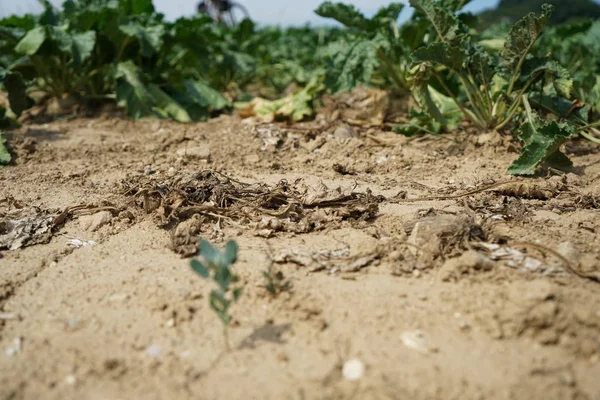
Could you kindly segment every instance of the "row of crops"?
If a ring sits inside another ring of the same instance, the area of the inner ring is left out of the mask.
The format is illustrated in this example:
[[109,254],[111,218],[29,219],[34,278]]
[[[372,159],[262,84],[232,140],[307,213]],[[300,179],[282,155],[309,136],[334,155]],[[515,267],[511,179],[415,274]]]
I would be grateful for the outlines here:
[[49,99],[73,99],[89,108],[104,102],[117,103],[132,119],[152,115],[182,122],[201,121],[258,96],[267,100],[260,102],[263,113],[286,109],[276,115],[295,122],[312,116],[316,99],[326,93],[339,93],[364,84],[388,90],[392,96],[412,96],[417,106],[398,122],[395,131],[407,135],[451,132],[465,125],[465,121],[483,130],[513,131],[523,143],[523,152],[508,171],[514,174],[533,174],[542,161],[559,168],[571,165],[567,155],[560,151],[561,145],[578,135],[600,144],[596,118],[600,102],[600,21],[585,21],[548,27],[553,8],[550,4],[512,24],[498,24],[480,31],[477,16],[461,11],[468,0],[410,0],[415,12],[409,21],[399,26],[396,22],[405,5],[393,2],[369,19],[347,4],[325,2],[315,11],[318,15],[338,21],[344,28],[294,28],[258,27],[248,19],[231,29],[200,15],[171,22],[155,11],[151,0],[67,0],[59,10],[46,1],[44,13],[0,20],[0,80],[9,102],[0,109],[0,121],[11,125],[24,111]]

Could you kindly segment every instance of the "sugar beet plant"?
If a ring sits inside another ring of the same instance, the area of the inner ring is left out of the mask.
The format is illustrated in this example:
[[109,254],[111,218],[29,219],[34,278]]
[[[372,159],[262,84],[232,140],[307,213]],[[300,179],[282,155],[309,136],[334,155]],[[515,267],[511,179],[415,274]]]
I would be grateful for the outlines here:
[[586,123],[578,125],[544,118],[531,107],[530,100],[548,98],[572,98],[573,82],[568,71],[557,62],[544,57],[534,57],[532,50],[546,25],[553,9],[551,5],[543,5],[541,15],[529,14],[512,26],[500,52],[484,48],[460,18],[442,3],[431,0],[410,0],[411,5],[424,15],[435,29],[436,35],[435,41],[414,51],[411,55],[413,62],[408,79],[414,97],[425,112],[442,125],[447,125],[448,121],[440,109],[439,92],[451,98],[463,115],[480,128],[501,130],[512,124],[518,126],[517,136],[524,142],[524,151],[508,171],[514,174],[533,174],[540,163],[547,162],[562,167],[570,163],[567,157],[559,150],[560,145],[577,133],[592,127]]
[[[392,3],[379,9],[377,13],[370,18],[366,17],[353,6],[341,3],[324,2],[315,11],[318,15],[335,20],[347,28],[345,35],[341,35],[331,42],[322,54],[327,66],[325,83],[329,91],[336,92],[350,90],[361,84],[374,84],[388,88],[393,87],[401,94],[409,94],[410,88],[407,78],[410,66],[410,53],[427,43],[435,30],[420,12],[415,13],[410,20],[399,26],[397,21],[406,4]],[[440,0],[440,6],[453,12],[459,11],[468,1]],[[459,17],[464,24],[469,24],[474,20],[468,12]]]
[[202,240],[199,245],[198,254],[204,260],[192,259],[190,265],[193,270],[204,279],[211,279],[216,284],[217,288],[212,290],[209,298],[211,309],[216,313],[223,325],[223,333],[226,347],[229,348],[228,332],[228,328],[231,321],[230,308],[237,301],[241,295],[244,287],[237,285],[239,278],[230,267],[237,261],[238,247],[235,241],[228,241],[223,252],[216,250],[209,242]]

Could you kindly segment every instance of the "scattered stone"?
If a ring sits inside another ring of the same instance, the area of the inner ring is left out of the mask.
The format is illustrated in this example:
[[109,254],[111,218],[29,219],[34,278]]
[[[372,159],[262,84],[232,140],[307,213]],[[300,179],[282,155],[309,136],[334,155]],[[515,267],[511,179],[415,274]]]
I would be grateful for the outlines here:
[[77,380],[75,376],[71,374],[65,377],[65,383],[68,385],[72,386],[76,384]]
[[424,218],[414,223],[414,226],[407,226],[407,231],[411,232],[408,241],[411,244],[410,251],[419,259],[417,260],[426,266],[433,266],[435,260],[444,254],[447,254],[456,248],[463,248],[466,241],[477,235],[477,230],[478,226],[474,224],[473,220],[467,216],[442,214]]
[[342,373],[345,379],[351,381],[356,381],[363,377],[365,371],[365,367],[362,361],[355,359],[351,359],[346,361],[343,366]]
[[211,151],[209,147],[205,146],[198,146],[194,147],[184,148],[177,150],[176,154],[180,157],[184,157],[189,159],[204,160],[209,160],[211,155]]
[[111,295],[110,295],[108,299],[109,302],[122,302],[128,299],[129,298],[129,294],[125,293],[115,293]]
[[162,346],[161,346],[158,344],[152,344],[147,348],[146,352],[148,356],[155,358],[159,357],[162,351]]
[[0,313],[0,320],[8,320],[17,319],[18,317],[16,314],[12,313]]
[[579,265],[581,261],[582,255],[577,249],[571,242],[563,242],[558,245],[557,249],[558,253],[565,257],[568,261],[574,265]]
[[349,127],[344,126],[340,126],[335,129],[335,130],[333,134],[334,137],[340,139],[355,138],[359,136],[359,134],[353,129]]
[[175,325],[175,320],[176,319],[172,318],[170,319],[165,323],[165,327],[170,328],[174,327]]
[[538,210],[536,211],[535,211],[532,220],[538,222],[555,221],[561,218],[562,217],[558,214],[554,212],[546,210]]
[[108,211],[102,211],[92,215],[79,217],[79,223],[81,228],[85,230],[94,232],[98,230],[110,222],[112,218],[112,214]]
[[69,245],[71,245],[77,248],[84,247],[92,246],[96,244],[96,242],[91,240],[89,241],[85,241],[78,239],[71,239],[66,243]]
[[419,352],[423,354],[427,354],[435,351],[436,349],[429,346],[424,336],[424,333],[420,330],[416,330],[412,331],[407,331],[401,334],[401,339],[404,345]]
[[443,281],[457,280],[463,275],[469,274],[473,270],[489,271],[493,269],[495,264],[491,259],[475,251],[469,250],[462,254],[461,256],[449,259],[443,264],[440,270],[440,276]]
[[5,354],[8,356],[13,356],[21,353],[22,347],[22,340],[19,336],[13,340],[13,345],[10,347],[6,349]]

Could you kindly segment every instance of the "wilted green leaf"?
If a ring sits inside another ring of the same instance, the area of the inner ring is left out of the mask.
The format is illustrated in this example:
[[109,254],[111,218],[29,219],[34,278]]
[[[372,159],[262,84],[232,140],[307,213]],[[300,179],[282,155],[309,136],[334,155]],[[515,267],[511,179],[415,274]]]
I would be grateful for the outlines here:
[[[530,175],[535,174],[537,167],[543,162],[549,160],[560,161],[561,164],[565,164],[564,157],[560,156],[554,155],[559,149],[559,147],[574,135],[575,129],[572,125],[564,123],[559,123],[555,121],[547,121],[535,116],[533,120],[521,126],[517,134],[524,143],[524,148],[520,157],[513,162],[508,172],[515,175]],[[555,158],[550,158],[553,154]]]
[[533,13],[529,13],[522,19],[513,25],[509,33],[505,43],[505,52],[504,57],[511,62],[517,62],[528,53],[533,45],[539,37],[547,24],[554,7],[545,3],[542,7],[542,12],[540,16],[537,16]]
[[440,64],[454,71],[460,71],[465,63],[467,57],[465,51],[461,48],[457,46],[453,46],[442,42],[437,42],[425,47],[421,47],[412,53],[411,57],[415,63],[424,62],[432,62]]
[[414,8],[423,13],[434,27],[441,41],[452,43],[456,41],[460,38],[462,32],[459,21],[454,12],[455,11],[443,7],[443,5],[433,0],[410,0],[409,2]]

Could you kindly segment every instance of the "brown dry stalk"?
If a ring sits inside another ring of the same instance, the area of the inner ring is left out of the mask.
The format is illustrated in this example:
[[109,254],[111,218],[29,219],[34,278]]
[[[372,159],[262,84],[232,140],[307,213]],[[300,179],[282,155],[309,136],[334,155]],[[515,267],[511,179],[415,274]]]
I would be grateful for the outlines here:
[[447,200],[456,199],[472,195],[494,189],[498,188],[505,185],[518,183],[522,183],[524,181],[516,180],[509,180],[511,181],[502,182],[493,184],[480,188],[465,192],[465,193],[449,195],[437,196],[430,196],[415,198],[406,199],[396,198],[392,198],[388,200],[393,203],[412,202],[424,201],[443,200]]

